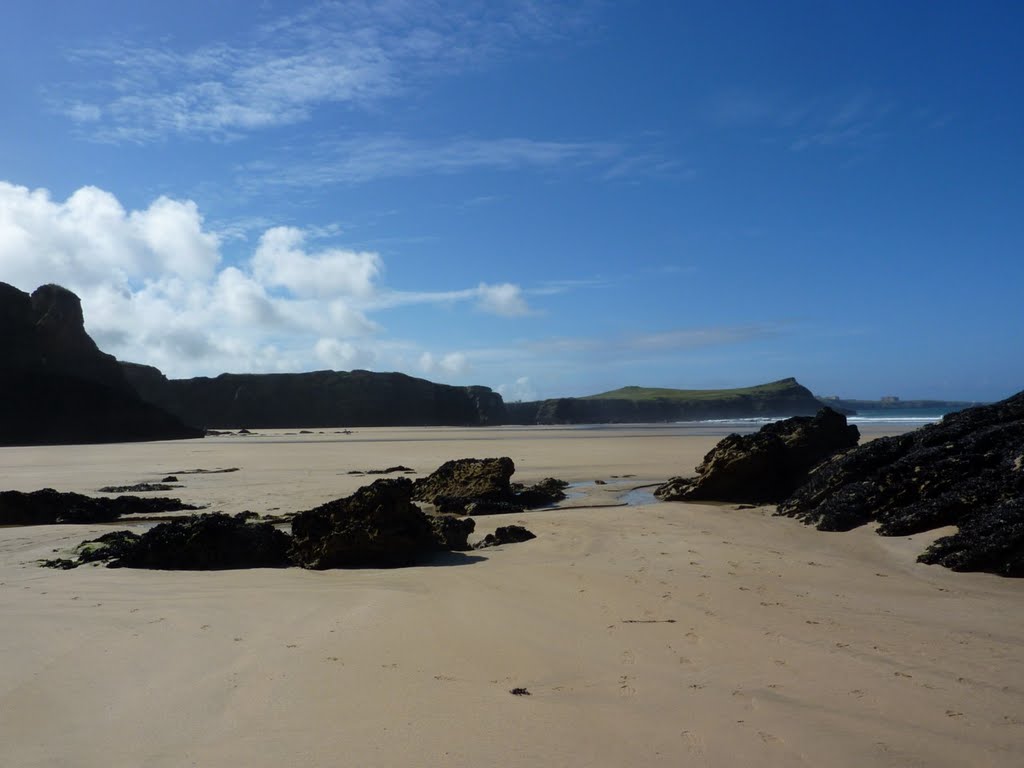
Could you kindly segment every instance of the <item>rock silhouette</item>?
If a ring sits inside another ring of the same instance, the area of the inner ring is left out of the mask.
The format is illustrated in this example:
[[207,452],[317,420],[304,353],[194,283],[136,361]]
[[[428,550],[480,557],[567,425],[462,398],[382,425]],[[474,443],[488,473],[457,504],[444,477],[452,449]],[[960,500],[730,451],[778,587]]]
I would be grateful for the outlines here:
[[125,378],[117,359],[100,351],[86,332],[80,301],[74,293],[55,285],[41,286],[31,296],[8,284],[0,283],[0,445],[26,445],[88,443],[197,438],[203,435],[156,406],[142,401]]

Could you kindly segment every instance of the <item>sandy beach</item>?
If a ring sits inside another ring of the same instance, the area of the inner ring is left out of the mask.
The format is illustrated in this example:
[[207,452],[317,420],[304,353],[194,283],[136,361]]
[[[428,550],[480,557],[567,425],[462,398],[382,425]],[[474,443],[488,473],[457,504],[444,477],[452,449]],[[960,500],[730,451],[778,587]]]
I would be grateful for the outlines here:
[[823,534],[763,508],[652,502],[641,490],[620,505],[628,490],[690,472],[718,437],[661,426],[628,428],[361,429],[349,435],[272,433],[181,442],[0,449],[0,489],[95,492],[101,486],[153,481],[182,470],[239,468],[237,472],[179,475],[184,487],[168,494],[218,511],[269,514],[304,509],[349,493],[374,479],[347,473],[404,464],[425,475],[447,459],[509,455],[522,482],[553,476],[575,483],[564,509],[478,518],[476,538],[513,521],[538,534],[534,541],[471,553],[445,555],[424,566],[396,570],[163,572],[87,567],[62,572],[38,567],[37,560],[118,526],[0,527],[0,765],[9,766],[534,766],[1024,766],[1024,586],[1018,581],[916,564],[915,557],[937,533],[889,540],[864,529],[842,534]]

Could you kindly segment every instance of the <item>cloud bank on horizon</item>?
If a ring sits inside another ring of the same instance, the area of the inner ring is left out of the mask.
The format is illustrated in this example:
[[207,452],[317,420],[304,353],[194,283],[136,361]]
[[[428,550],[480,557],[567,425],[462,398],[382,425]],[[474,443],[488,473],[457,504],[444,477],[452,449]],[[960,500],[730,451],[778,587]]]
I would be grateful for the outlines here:
[[181,376],[326,368],[396,370],[451,383],[490,385],[512,399],[592,393],[629,384],[687,387],[741,386],[793,375],[822,394],[990,399],[1010,394],[1024,383],[1024,361],[1005,352],[1019,344],[1019,286],[1024,284],[1024,188],[1024,108],[1003,98],[1024,86],[1024,58],[1011,30],[1024,28],[1024,11],[995,3],[971,10],[869,1],[844,8],[706,4],[431,0],[267,2],[183,0],[173,8],[74,3],[55,15],[37,4],[16,4],[0,32],[0,57],[23,75],[0,82],[8,117],[0,143],[0,279],[25,290],[53,281],[81,295],[88,329],[105,351]]

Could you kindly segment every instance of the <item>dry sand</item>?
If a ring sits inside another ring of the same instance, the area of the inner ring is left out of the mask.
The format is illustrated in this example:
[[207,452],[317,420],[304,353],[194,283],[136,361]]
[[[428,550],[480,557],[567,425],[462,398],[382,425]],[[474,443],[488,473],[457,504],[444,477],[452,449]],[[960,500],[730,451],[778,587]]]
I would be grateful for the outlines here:
[[687,471],[716,440],[673,429],[502,429],[372,429],[349,435],[268,435],[132,445],[0,449],[0,488],[92,491],[104,485],[158,480],[172,470],[240,467],[235,473],[182,476],[181,498],[228,511],[295,511],[347,493],[371,479],[344,473],[404,463],[425,474],[450,457],[511,455],[524,481],[551,475],[583,484],[572,509],[478,518],[479,535],[513,521],[539,534],[533,542],[442,558],[432,565],[398,570],[308,572],[297,569],[194,573],[81,568],[66,572],[39,568],[34,562],[110,527],[43,526],[0,529],[0,765],[5,766],[612,766],[1024,766],[1024,583],[982,574],[959,574],[913,562],[930,536],[886,540],[866,530],[826,535],[760,509],[680,504],[590,508],[579,505],[613,503],[628,488]]

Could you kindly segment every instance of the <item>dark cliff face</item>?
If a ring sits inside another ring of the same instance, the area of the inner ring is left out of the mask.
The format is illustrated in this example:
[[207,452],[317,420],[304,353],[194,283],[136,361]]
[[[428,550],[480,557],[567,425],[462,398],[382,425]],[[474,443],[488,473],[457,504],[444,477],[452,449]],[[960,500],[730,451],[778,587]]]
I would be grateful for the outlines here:
[[811,392],[794,380],[785,380],[786,387],[763,393],[741,394],[721,399],[682,399],[662,398],[647,400],[562,398],[533,402],[509,404],[507,408],[509,423],[540,424],[621,423],[645,423],[738,418],[807,416],[816,414],[823,406]]
[[277,428],[365,426],[449,426],[499,424],[504,422],[504,405],[500,396],[485,387],[458,387],[439,384],[397,373],[377,373],[359,370],[348,372],[323,371],[297,374],[223,374],[217,377],[169,380],[154,368],[125,363],[124,369],[128,379],[143,398],[166,409],[187,423],[204,428]]
[[124,376],[115,358],[100,351],[85,330],[79,297],[62,287],[47,284],[30,295],[0,282],[0,445],[110,442],[191,438],[202,435],[156,407],[140,400]]

